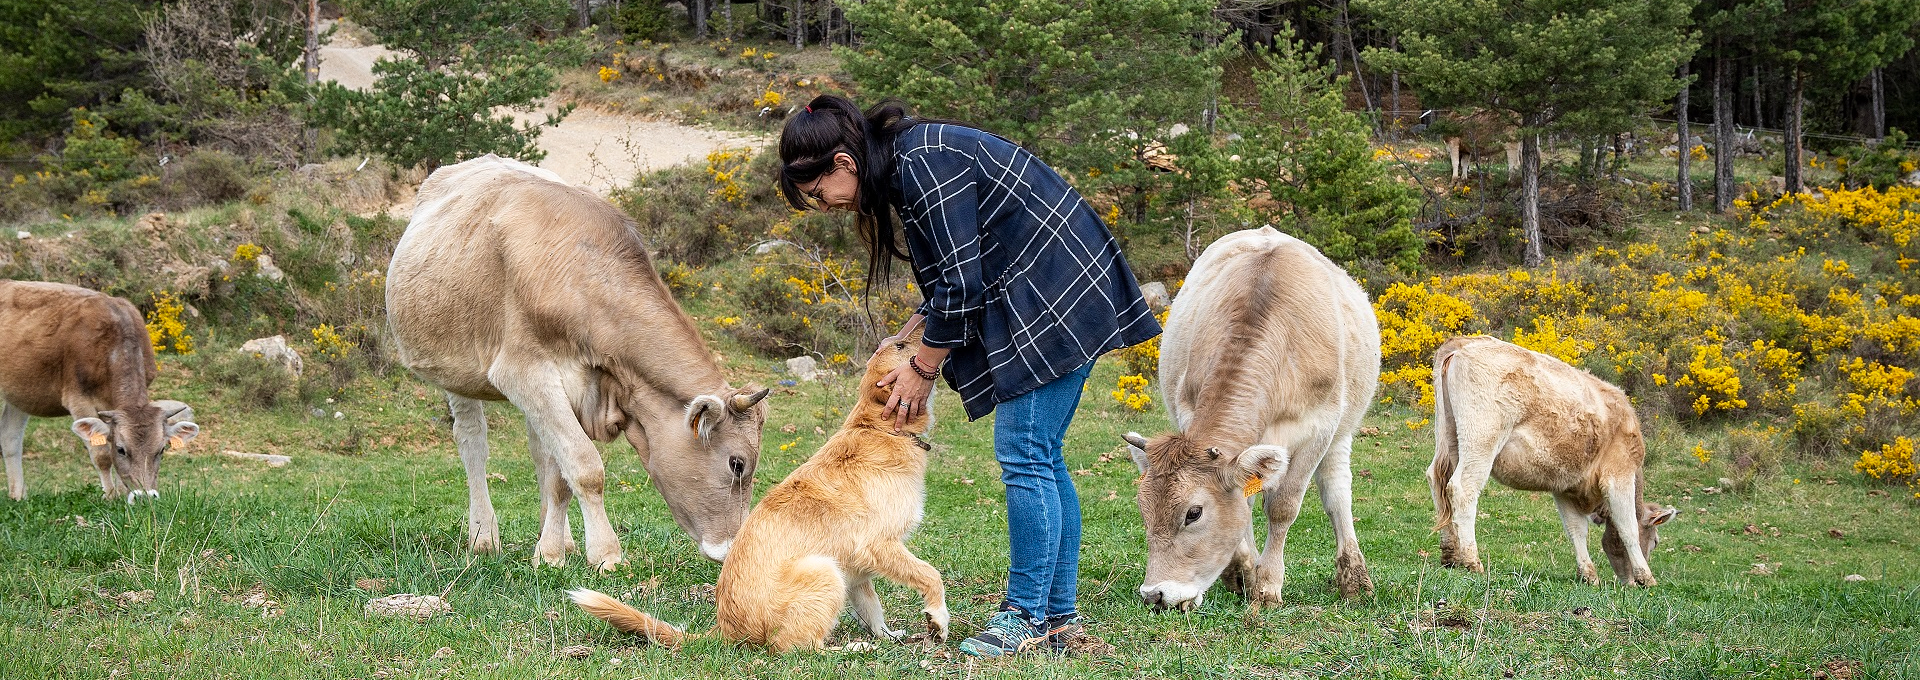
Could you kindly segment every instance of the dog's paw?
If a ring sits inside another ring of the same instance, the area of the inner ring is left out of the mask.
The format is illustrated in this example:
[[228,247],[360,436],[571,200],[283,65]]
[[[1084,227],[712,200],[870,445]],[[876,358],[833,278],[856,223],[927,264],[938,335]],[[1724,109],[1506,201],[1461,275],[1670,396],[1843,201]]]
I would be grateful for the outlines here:
[[949,636],[949,612],[944,608],[936,610],[928,610],[924,612],[930,635],[935,642],[946,642]]

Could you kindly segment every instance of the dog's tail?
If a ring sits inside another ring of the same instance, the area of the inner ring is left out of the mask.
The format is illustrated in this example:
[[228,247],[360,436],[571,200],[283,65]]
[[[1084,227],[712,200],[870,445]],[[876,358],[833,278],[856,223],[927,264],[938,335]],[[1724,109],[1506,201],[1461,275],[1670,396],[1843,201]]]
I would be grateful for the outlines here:
[[632,607],[609,595],[585,588],[566,592],[575,604],[588,613],[607,622],[621,631],[645,635],[652,643],[670,647],[678,647],[688,636],[685,632]]

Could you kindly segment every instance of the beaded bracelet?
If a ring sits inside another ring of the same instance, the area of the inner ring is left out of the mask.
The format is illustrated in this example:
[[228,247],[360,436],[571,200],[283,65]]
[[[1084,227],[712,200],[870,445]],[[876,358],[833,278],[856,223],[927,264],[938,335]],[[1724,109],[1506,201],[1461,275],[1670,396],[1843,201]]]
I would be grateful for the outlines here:
[[910,358],[910,366],[915,373],[924,379],[931,381],[938,378],[938,370],[937,366],[923,371],[916,355]]

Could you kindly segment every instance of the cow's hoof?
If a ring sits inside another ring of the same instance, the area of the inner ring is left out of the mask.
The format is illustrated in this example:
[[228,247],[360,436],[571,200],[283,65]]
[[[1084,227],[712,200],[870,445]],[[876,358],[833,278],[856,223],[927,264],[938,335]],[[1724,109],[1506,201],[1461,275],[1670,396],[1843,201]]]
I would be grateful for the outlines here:
[[1595,566],[1591,564],[1581,565],[1578,570],[1578,577],[1589,586],[1596,586],[1600,585],[1600,579]]

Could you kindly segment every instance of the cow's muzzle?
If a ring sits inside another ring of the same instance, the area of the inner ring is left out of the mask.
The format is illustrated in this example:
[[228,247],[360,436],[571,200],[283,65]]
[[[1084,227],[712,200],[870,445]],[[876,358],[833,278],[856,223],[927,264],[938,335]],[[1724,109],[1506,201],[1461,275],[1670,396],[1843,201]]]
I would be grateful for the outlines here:
[[1183,612],[1190,612],[1201,604],[1204,594],[1190,585],[1174,582],[1164,582],[1156,584],[1143,586],[1138,590],[1143,602],[1156,610],[1174,609]]
[[127,497],[127,503],[131,505],[136,503],[139,499],[144,498],[158,499],[160,493],[154,489],[135,489],[130,491]]

